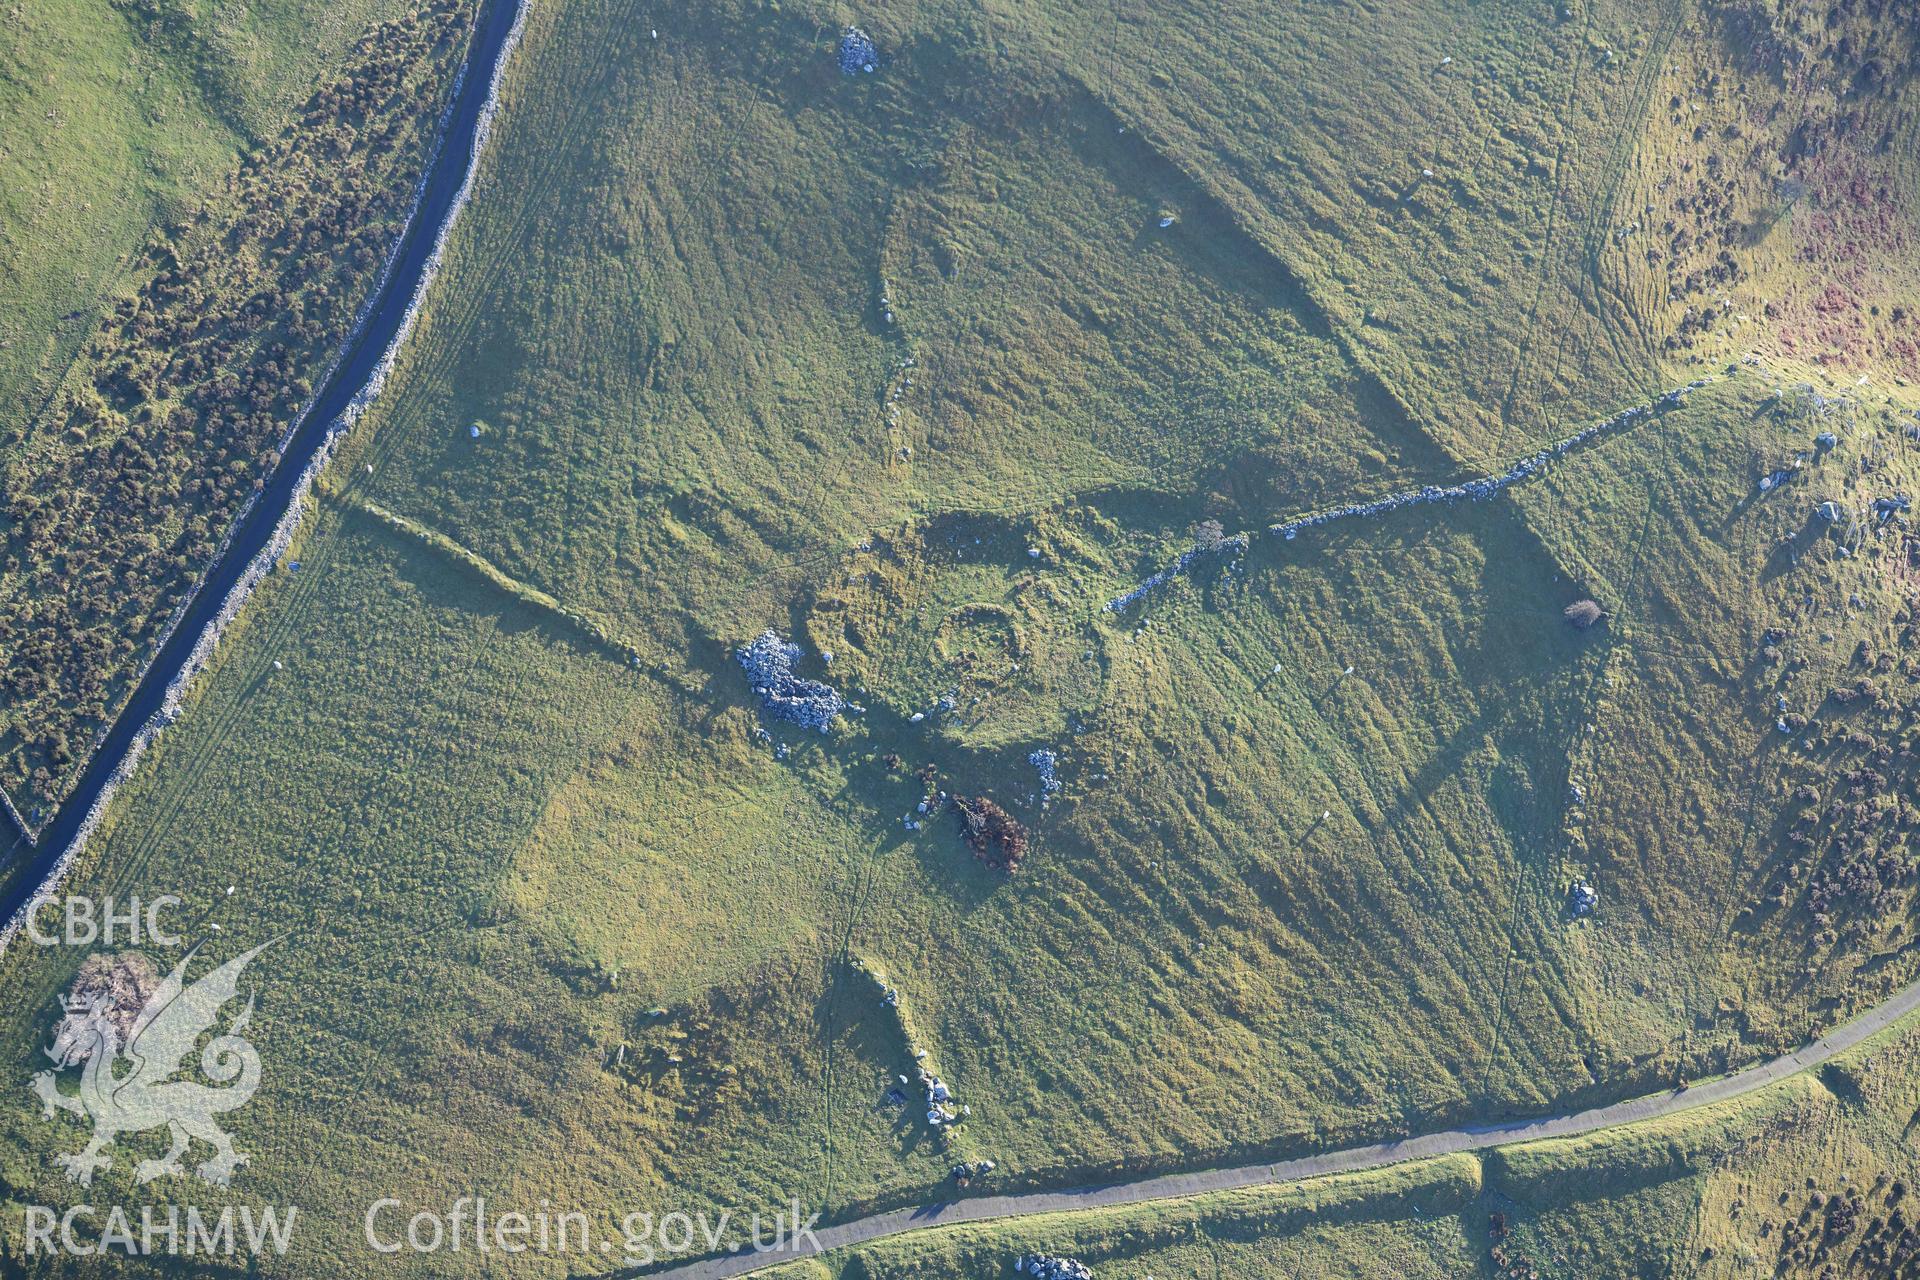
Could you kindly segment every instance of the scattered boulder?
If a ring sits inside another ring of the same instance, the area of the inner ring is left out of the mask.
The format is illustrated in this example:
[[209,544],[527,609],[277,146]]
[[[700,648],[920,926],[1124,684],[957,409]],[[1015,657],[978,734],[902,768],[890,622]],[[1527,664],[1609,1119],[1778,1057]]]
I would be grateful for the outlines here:
[[951,1170],[951,1175],[960,1187],[968,1187],[976,1178],[983,1178],[997,1167],[994,1161],[985,1159],[956,1164]]
[[925,1092],[926,1118],[929,1127],[944,1134],[971,1114],[971,1107],[959,1105],[949,1086],[926,1066],[922,1065],[917,1070],[917,1077]]
[[1022,1256],[1015,1264],[1015,1271],[1041,1280],[1091,1280],[1093,1274],[1087,1264],[1075,1258],[1040,1254]]
[[1046,795],[1052,795],[1062,788],[1057,776],[1058,754],[1051,749],[1040,748],[1029,754],[1028,763],[1035,768],[1041,782],[1042,792]]
[[1577,919],[1583,918],[1591,914],[1597,906],[1597,892],[1591,884],[1582,879],[1576,879],[1570,884],[1567,894],[1567,908],[1571,917]]
[[876,69],[878,57],[877,48],[869,36],[857,26],[850,26],[845,29],[837,50],[837,59],[840,70],[844,75],[853,76],[863,72],[871,73]]

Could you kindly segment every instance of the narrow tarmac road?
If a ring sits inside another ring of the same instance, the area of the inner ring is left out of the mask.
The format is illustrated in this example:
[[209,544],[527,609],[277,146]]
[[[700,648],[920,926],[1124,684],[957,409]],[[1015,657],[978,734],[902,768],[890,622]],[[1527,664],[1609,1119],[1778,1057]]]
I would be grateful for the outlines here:
[[[1543,1139],[1566,1138],[1662,1117],[1746,1095],[1824,1062],[1853,1047],[1920,1008],[1920,981],[1915,981],[1876,1006],[1794,1052],[1681,1091],[1664,1092],[1560,1116],[1441,1131],[1380,1144],[1349,1148],[1285,1161],[1213,1169],[1089,1187],[937,1202],[880,1213],[816,1230],[821,1253],[935,1226],[1140,1203],[1366,1170],[1398,1163]],[[816,1253],[810,1248],[798,1252],[746,1253],[698,1261],[651,1273],[676,1280],[720,1280]]]

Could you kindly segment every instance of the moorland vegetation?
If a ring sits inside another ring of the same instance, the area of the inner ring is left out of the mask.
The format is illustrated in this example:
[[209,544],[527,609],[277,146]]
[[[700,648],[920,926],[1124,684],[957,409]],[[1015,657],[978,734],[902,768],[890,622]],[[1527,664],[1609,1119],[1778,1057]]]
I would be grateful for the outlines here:
[[246,5],[192,6],[142,0],[75,0],[59,4],[12,6],[0,27],[0,317],[0,460],[14,456],[37,432],[48,401],[107,306],[142,283],[135,263],[149,234],[180,222],[220,186],[247,152],[270,145],[369,27],[404,14],[400,0],[264,0]]
[[355,44],[338,78],[319,90],[276,143],[250,154],[221,195],[149,240],[133,271],[140,289],[115,304],[54,394],[32,446],[9,458],[4,480],[5,559],[0,564],[0,650],[5,666],[6,719],[0,737],[0,783],[30,819],[60,798],[241,511],[279,460],[279,447],[354,324],[408,214],[472,14],[468,6],[445,0],[372,28]]

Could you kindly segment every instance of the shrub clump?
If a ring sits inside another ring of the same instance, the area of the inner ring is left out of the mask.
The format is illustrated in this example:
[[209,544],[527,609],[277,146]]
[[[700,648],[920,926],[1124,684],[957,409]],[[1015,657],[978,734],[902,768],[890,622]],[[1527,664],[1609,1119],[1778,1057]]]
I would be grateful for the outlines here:
[[114,955],[96,952],[86,957],[78,970],[62,1007],[67,1011],[55,1028],[55,1048],[79,1043],[90,1011],[98,1009],[125,1045],[130,1041],[137,1021],[147,1002],[160,987],[160,979],[151,961],[143,953],[131,951]]
[[1604,612],[1596,602],[1590,599],[1582,599],[1567,606],[1563,611],[1563,617],[1576,629],[1584,630],[1590,628],[1604,616]]
[[1016,870],[1028,847],[1028,832],[1021,823],[989,798],[956,797],[954,802],[964,838],[977,857],[993,869],[1011,874]]

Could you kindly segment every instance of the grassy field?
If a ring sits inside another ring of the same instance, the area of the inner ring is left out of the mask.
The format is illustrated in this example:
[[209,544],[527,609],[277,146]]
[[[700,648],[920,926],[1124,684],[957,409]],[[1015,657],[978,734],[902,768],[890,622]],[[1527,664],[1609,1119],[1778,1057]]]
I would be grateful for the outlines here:
[[1062,6],[1048,25],[1065,64],[1124,120],[1206,185],[1305,284],[1355,357],[1382,376],[1443,445],[1462,458],[1489,464],[1584,418],[1601,416],[1652,387],[1649,336],[1642,316],[1611,298],[1589,263],[1588,248],[1604,236],[1638,137],[1651,79],[1661,65],[1681,6],[1601,3],[1566,6],[1511,4],[1351,5],[1332,13],[1319,6]]
[[[955,1161],[992,1158],[1001,1188],[1243,1160],[1623,1096],[1755,1059],[1912,977],[1913,534],[1871,506],[1920,479],[1899,385],[1796,387],[1807,362],[1782,347],[1735,367],[1660,301],[1620,303],[1612,208],[1649,175],[1666,80],[1728,55],[1688,8],[1634,23],[1623,7],[1434,6],[1402,24],[1360,7],[1180,16],[901,5],[858,16],[886,51],[879,73],[843,79],[832,64],[840,11],[739,3],[706,10],[591,0],[534,8],[476,196],[388,391],[337,461],[295,558],[256,600],[114,809],[76,884],[204,903],[228,948],[293,931],[259,965],[264,1090],[246,1117],[246,1197],[307,1205],[313,1232],[285,1274],[362,1273],[364,1188],[431,1205],[468,1193],[581,1208],[603,1226],[628,1209],[770,1209],[796,1195],[834,1215],[948,1193]],[[1218,1232],[1174,1215],[1102,1255],[1144,1273],[1470,1274],[1524,1255],[1546,1275],[1681,1270],[1731,1126],[1676,1168],[1626,1165],[1606,1196],[1578,1196],[1517,1154],[1222,1207]],[[1725,376],[1485,502],[1429,505],[1238,543],[1306,510],[1480,476],[1702,371]],[[803,644],[799,668],[863,705],[825,735],[762,720],[732,650],[770,626]],[[15,950],[1,1044],[26,1072],[79,957]],[[22,1095],[0,1109],[9,1200],[68,1196],[43,1154],[59,1140]],[[1029,837],[1017,875],[989,870],[963,841],[952,798],[992,798]],[[970,1114],[944,1134],[886,1096],[921,1048]],[[1002,1274],[995,1260],[878,1252],[870,1273]],[[1837,1126],[1856,1104],[1806,1087],[1778,1105]],[[1196,546],[1213,547],[1126,609],[1105,608]],[[472,1256],[403,1261],[425,1275],[479,1274]],[[1570,919],[1573,878],[1598,886],[1599,911]],[[1471,139],[1485,154],[1431,155],[1415,138]],[[1607,616],[1581,631],[1562,612],[1587,597]]]

